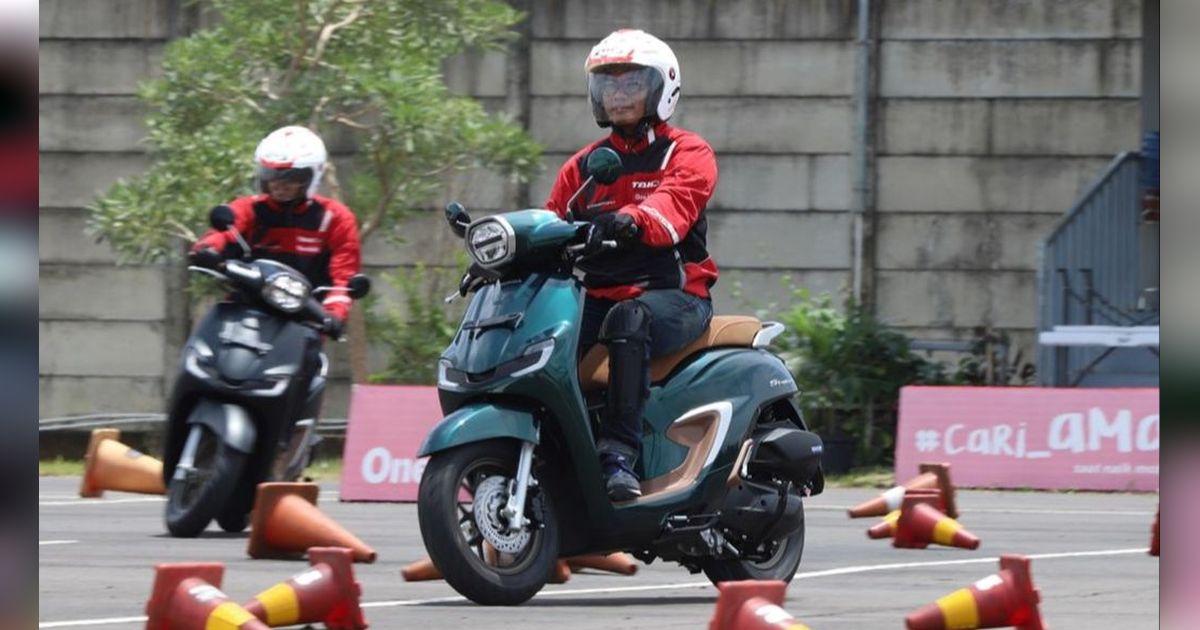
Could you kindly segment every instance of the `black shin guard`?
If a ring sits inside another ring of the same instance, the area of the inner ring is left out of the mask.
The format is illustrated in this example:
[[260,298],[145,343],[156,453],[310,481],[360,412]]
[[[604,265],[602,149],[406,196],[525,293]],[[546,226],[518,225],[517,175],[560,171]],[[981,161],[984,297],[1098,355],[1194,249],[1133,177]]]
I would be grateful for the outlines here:
[[610,310],[602,325],[599,338],[608,349],[610,373],[604,421],[601,428],[601,451],[605,443],[616,441],[631,449],[634,460],[640,450],[641,437],[640,433],[642,409],[649,392],[649,336],[651,313],[639,302],[627,300],[619,303]]

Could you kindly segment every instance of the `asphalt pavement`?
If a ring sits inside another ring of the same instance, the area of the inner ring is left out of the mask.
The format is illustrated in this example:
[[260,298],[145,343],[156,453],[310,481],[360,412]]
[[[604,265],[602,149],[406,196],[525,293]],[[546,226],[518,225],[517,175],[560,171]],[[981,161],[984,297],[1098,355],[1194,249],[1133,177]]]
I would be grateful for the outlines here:
[[[903,628],[905,614],[998,571],[999,554],[1022,554],[1032,558],[1033,581],[1041,593],[1043,618],[1053,629],[1129,630],[1158,628],[1159,559],[1147,553],[1158,494],[1063,493],[959,491],[960,523],[983,540],[977,551],[932,546],[924,550],[894,549],[887,540],[869,540],[864,531],[878,519],[848,519],[845,509],[880,493],[870,489],[831,489],[807,501],[807,541],[802,564],[782,607],[814,630],[833,628]],[[639,567],[637,575],[623,576],[584,571],[562,585],[550,585],[523,606],[500,608],[481,607],[461,598],[443,581],[404,583],[399,572],[403,566],[424,556],[414,504],[339,503],[336,483],[323,482],[320,508],[379,552],[375,564],[355,564],[366,618],[372,629],[477,627],[610,629],[661,628],[706,629],[717,594],[705,577],[661,561]],[[173,539],[164,532],[162,497],[111,492],[99,499],[79,499],[77,477],[42,477],[39,486],[39,628],[84,627],[141,629],[156,562],[218,561],[226,565],[222,590],[240,602],[306,568],[305,561],[255,560],[246,555],[247,534],[227,535],[214,526],[198,539]]]

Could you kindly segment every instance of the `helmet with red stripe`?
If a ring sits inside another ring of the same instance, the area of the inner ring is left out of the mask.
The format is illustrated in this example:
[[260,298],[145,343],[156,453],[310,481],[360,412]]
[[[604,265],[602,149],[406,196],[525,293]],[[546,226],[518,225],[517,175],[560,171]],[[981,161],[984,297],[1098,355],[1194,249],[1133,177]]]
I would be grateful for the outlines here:
[[679,101],[681,86],[681,72],[675,55],[668,45],[653,35],[637,29],[622,29],[609,34],[592,48],[585,61],[585,71],[588,81],[589,97],[596,122],[602,127],[612,126],[612,122],[603,104],[604,95],[619,90],[628,95],[645,94],[644,119],[666,121],[671,117]]
[[303,126],[286,126],[272,132],[259,143],[255,152],[256,173],[261,191],[267,192],[268,181],[282,180],[305,184],[307,197],[312,197],[319,185],[327,163],[327,153],[324,143],[318,135]]

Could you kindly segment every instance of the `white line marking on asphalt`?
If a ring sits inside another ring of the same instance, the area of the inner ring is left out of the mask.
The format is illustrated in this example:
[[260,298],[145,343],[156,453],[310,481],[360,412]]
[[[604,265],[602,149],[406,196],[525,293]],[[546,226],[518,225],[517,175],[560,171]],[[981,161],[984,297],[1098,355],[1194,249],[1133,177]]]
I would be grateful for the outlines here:
[[38,506],[92,505],[109,505],[133,503],[158,502],[163,502],[167,499],[163,497],[148,497],[146,498],[114,499],[82,499],[70,501],[40,501]]
[[144,616],[137,616],[135,617],[120,617],[97,619],[89,619],[54,622],[45,622],[39,623],[39,628],[49,628],[68,627],[85,626],[106,625],[126,623],[139,623],[148,621],[148,617]]
[[78,540],[48,540],[44,541],[39,541],[39,546],[50,545],[58,545],[71,544],[78,543]]
[[[1072,510],[1017,508],[972,508],[960,510],[964,513],[998,513],[1031,514],[1083,515],[1101,515],[1134,516],[1142,517],[1155,514],[1155,511],[1143,510]],[[847,511],[852,506],[842,506],[822,505],[818,506],[806,505],[804,510],[811,511],[815,510],[822,511]]]
[[[855,566],[818,571],[797,573],[794,580],[811,579],[839,575],[913,568],[968,564],[996,564],[999,560],[998,556],[955,560]],[[712,583],[705,581],[668,584],[583,589],[552,590],[539,592],[534,598],[580,595],[708,588],[712,588]],[[1123,549],[1035,554],[1025,555],[1031,559],[1049,559],[1119,555],[1149,552],[1147,547]],[[77,620],[39,623],[38,628],[48,628],[104,625],[143,622],[147,620],[146,616],[134,617]],[[378,608],[411,606],[468,601],[460,595],[416,600],[396,600],[361,603],[361,608]]]

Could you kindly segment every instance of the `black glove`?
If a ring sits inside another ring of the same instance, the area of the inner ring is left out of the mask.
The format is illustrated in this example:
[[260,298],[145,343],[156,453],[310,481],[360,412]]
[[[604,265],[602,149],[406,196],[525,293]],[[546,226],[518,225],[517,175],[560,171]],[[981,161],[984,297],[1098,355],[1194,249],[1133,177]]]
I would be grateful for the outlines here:
[[224,261],[224,257],[215,249],[211,247],[205,247],[197,251],[193,251],[189,253],[189,264],[209,269],[219,269],[221,265]]
[[326,315],[322,321],[321,332],[335,340],[340,340],[344,332],[344,322],[339,318],[332,315]]
[[593,218],[592,222],[600,232],[601,240],[615,240],[621,243],[627,243],[636,239],[639,234],[639,228],[631,215],[615,211],[600,214]]

